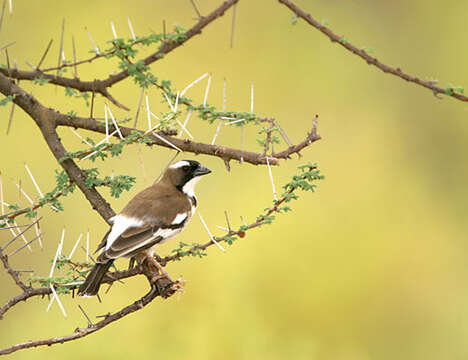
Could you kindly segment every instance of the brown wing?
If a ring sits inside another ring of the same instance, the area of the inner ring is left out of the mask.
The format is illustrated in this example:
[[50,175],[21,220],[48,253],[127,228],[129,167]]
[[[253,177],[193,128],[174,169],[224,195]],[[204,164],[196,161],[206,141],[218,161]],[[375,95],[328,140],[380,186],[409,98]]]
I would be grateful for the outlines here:
[[[111,246],[102,253],[98,258],[99,261],[104,261],[121,257],[128,257],[153,246],[171,235],[171,231],[179,229],[184,226],[185,221],[188,217],[182,222],[178,224],[172,224],[178,214],[183,213],[189,214],[191,207],[190,201],[177,190],[173,191],[167,191],[167,189],[159,189],[156,185],[143,191],[132,199],[119,215],[128,218],[137,219],[141,222],[136,226],[129,227],[121,233],[119,237],[112,242]],[[106,238],[111,233],[107,232]],[[112,226],[117,226],[115,222]],[[119,220],[118,216],[115,221]],[[107,239],[103,243],[107,243]]]

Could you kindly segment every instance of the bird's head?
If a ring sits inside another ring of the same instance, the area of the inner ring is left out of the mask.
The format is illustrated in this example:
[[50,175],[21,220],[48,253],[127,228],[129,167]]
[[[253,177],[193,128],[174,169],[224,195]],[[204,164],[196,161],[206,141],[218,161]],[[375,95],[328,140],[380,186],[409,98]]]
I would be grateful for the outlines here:
[[181,160],[174,164],[169,167],[163,177],[163,180],[168,181],[177,188],[182,191],[186,193],[193,193],[194,187],[199,180],[204,175],[211,173],[211,170],[200,164],[199,162],[191,160]]

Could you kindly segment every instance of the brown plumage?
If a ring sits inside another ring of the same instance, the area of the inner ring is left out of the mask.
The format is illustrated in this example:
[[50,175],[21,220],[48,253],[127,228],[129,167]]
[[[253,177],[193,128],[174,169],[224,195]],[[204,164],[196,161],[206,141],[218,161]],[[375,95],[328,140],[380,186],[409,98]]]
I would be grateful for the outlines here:
[[207,174],[211,171],[195,161],[188,161],[184,160],[177,163],[168,168],[160,181],[137,194],[124,208],[121,212],[112,219],[112,226],[99,245],[96,251],[104,249],[97,259],[97,263],[79,290],[79,295],[91,296],[97,294],[100,284],[108,269],[114,260],[121,257],[132,257],[141,253],[152,256],[155,247],[180,233],[190,220],[197,205],[197,201],[193,189],[200,176]]

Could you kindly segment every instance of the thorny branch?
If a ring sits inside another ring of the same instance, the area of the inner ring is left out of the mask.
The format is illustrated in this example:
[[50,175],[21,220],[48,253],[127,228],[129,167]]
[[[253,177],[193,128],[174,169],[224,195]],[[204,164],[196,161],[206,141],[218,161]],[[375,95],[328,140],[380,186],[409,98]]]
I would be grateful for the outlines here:
[[[27,71],[15,69],[0,69],[0,73],[14,79],[21,80],[28,80],[32,81],[38,77],[42,77],[48,80],[53,84],[64,87],[72,88],[82,92],[93,92],[101,94],[115,105],[123,109],[130,110],[120,103],[110,95],[108,88],[129,77],[129,72],[125,70],[101,80],[83,81],[77,78],[69,78],[57,75],[47,74],[38,69],[34,71]],[[206,16],[200,18],[196,24],[185,33],[185,40],[179,42],[169,41],[165,41],[157,51],[143,59],[144,65],[149,65],[157,61],[173,50],[178,48],[197,35],[201,33],[204,28],[212,22],[221,16],[231,7],[240,0],[230,0],[223,3],[223,4]],[[90,62],[102,56],[96,56],[83,62]],[[55,69],[59,69],[64,68],[59,66]],[[46,70],[54,70],[53,68]]]
[[349,51],[358,56],[367,62],[367,64],[375,66],[384,72],[394,75],[402,79],[416,84],[431,90],[435,95],[442,94],[449,96],[462,101],[468,101],[468,97],[456,91],[456,89],[451,87],[441,88],[435,85],[436,81],[427,80],[427,81],[406,73],[399,68],[394,68],[381,62],[376,58],[371,56],[363,49],[357,47],[351,43],[344,37],[337,35],[329,28],[315,19],[311,15],[307,13],[290,0],[277,0],[281,3],[286,6],[298,17],[302,18],[309,24],[324,34],[333,42],[337,43],[345,48]]
[[[302,167],[302,174],[294,177],[293,181],[284,186],[285,190],[281,198],[273,202],[273,207],[266,209],[265,214],[260,215],[253,223],[241,226],[236,230],[228,229],[224,236],[214,238],[203,244],[194,244],[186,250],[184,249],[187,244],[181,244],[180,248],[175,250],[175,254],[159,260],[165,266],[168,262],[180,260],[183,256],[204,256],[203,251],[217,243],[224,242],[231,244],[237,238],[244,238],[247,231],[272,222],[274,214],[289,211],[286,207],[281,207],[286,203],[298,197],[294,194],[298,190],[313,190],[315,186],[312,182],[323,178],[316,169],[315,165],[309,164]],[[167,283],[154,287],[141,299],[113,314],[109,314],[102,320],[85,328],[78,328],[70,335],[22,343],[0,350],[0,355],[8,354],[20,350],[40,346],[48,346],[73,340],[84,337],[131,313],[141,309],[151,302],[156,296],[168,297],[180,289],[180,285],[177,281],[173,283]],[[23,293],[8,301],[0,310],[0,318],[15,305],[32,297],[52,294],[50,287],[35,288],[25,287]],[[142,274],[148,277],[152,274],[147,272],[144,267],[137,267],[126,271],[117,271],[107,274],[104,282],[111,284],[122,279]],[[76,289],[79,284],[71,284],[68,289]],[[14,270],[7,264],[10,273],[15,274]],[[6,257],[0,252],[2,260]]]

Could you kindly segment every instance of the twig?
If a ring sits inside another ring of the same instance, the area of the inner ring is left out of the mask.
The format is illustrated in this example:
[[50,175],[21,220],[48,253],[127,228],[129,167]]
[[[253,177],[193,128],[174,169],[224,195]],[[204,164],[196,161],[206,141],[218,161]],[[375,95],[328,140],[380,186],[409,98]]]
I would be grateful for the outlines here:
[[194,9],[197,14],[198,18],[202,18],[202,16],[197,7],[194,1],[195,0],[190,0],[191,3]]
[[232,19],[231,30],[230,47],[233,48],[234,37],[235,27],[235,22],[236,14],[237,4],[235,4],[233,8]]
[[85,311],[80,304],[78,306],[81,311],[85,317],[88,321],[88,327],[91,327],[93,324],[91,320],[88,315],[87,315]]
[[411,82],[431,90],[435,94],[444,94],[462,101],[468,101],[468,97],[454,91],[448,92],[445,89],[435,86],[433,82],[429,81],[425,81],[404,72],[399,68],[393,68],[379,61],[375,58],[371,56],[364,50],[360,49],[352,44],[348,40],[344,41],[342,37],[337,35],[329,28],[322,24],[296,5],[291,0],[277,0],[286,6],[299,17],[305,20],[309,24],[324,34],[333,42],[335,42],[361,58],[369,64],[374,66],[386,73],[389,73],[409,82]]
[[[38,219],[37,219],[32,223],[26,226],[26,228],[18,234],[12,239],[6,243],[3,247],[0,247],[0,250],[4,250],[18,238],[28,231],[31,227],[35,225],[41,218],[40,218]],[[28,241],[27,244],[29,244]],[[30,248],[29,245],[28,247]]]
[[13,251],[12,253],[8,254],[8,257],[10,257],[14,255],[26,247],[30,247],[30,244],[41,237],[44,234],[38,234],[31,240],[19,248]]
[[40,67],[45,59],[48,53],[53,42],[53,38],[52,40],[51,38],[45,50],[38,63],[36,67],[36,69],[40,69]]
[[139,115],[143,98],[144,96],[144,88],[142,88],[140,95],[140,96],[136,113],[135,118],[133,125],[134,128],[138,127],[137,126],[137,122]]

